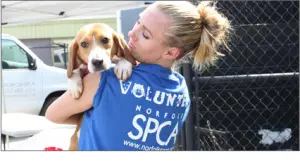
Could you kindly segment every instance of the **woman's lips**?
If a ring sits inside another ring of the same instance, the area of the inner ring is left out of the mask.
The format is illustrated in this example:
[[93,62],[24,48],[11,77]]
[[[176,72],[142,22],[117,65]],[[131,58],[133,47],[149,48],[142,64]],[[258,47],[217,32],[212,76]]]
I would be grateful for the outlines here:
[[128,46],[132,49],[136,48],[135,47],[131,40],[130,39]]

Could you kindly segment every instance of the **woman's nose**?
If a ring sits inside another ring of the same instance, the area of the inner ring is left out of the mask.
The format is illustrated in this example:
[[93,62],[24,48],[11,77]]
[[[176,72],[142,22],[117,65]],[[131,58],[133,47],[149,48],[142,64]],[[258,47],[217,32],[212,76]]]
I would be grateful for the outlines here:
[[136,41],[136,38],[134,34],[133,30],[132,30],[128,32],[128,37],[135,41]]

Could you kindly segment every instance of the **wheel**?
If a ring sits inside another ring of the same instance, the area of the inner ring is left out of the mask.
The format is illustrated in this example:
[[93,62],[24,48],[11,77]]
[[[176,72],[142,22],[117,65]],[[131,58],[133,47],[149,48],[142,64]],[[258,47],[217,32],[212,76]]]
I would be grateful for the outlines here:
[[42,109],[39,115],[41,116],[45,116],[46,111],[47,109],[52,103],[53,102],[59,97],[55,96],[54,97],[48,98],[44,104]]

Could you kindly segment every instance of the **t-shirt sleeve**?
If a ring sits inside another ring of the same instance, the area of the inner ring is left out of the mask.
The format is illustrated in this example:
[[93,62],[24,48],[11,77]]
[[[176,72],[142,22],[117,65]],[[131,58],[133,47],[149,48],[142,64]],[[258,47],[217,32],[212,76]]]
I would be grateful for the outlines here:
[[107,78],[113,74],[114,74],[114,69],[113,67],[109,69],[100,73],[100,80],[98,88],[95,95],[94,96],[93,104],[94,108],[96,105],[97,107],[100,102],[99,100],[101,100],[101,93],[107,80]]

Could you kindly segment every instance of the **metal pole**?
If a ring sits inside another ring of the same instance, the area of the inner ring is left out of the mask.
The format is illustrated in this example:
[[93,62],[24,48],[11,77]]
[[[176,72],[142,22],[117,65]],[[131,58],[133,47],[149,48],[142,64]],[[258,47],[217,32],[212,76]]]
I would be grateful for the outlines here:
[[186,150],[195,150],[195,136],[194,138],[195,131],[195,127],[193,103],[192,104],[193,97],[192,93],[193,89],[192,82],[193,76],[192,71],[193,73],[191,64],[184,63],[183,66],[183,75],[186,81],[187,86],[189,91],[191,102],[189,113],[185,122],[186,141]]
[[4,150],[3,148],[4,152],[6,149],[6,135],[2,134],[1,134],[2,144],[3,142],[3,146]]
[[67,68],[66,61],[67,61],[66,57],[67,55],[66,50],[66,46],[67,46],[64,42],[63,48],[64,46],[64,66],[66,70]]
[[180,141],[182,148],[182,150],[186,150],[186,130],[185,129],[186,125],[184,123],[183,126],[181,130]]

